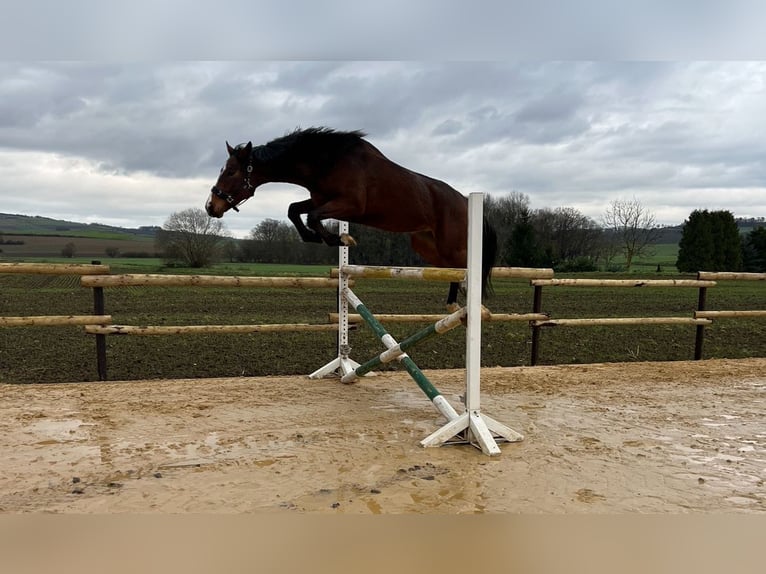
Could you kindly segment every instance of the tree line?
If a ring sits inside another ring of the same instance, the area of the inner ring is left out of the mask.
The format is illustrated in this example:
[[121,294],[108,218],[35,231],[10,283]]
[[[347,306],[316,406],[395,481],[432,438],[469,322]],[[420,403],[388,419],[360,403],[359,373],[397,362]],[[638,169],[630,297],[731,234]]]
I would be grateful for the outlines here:
[[[531,209],[528,195],[513,192],[498,198],[488,196],[485,200],[485,215],[496,230],[498,238],[498,265],[529,267],[550,267],[559,272],[579,272],[600,270],[629,271],[636,258],[651,255],[653,245],[661,231],[652,213],[636,199],[611,201],[599,222],[571,207]],[[267,218],[253,228],[246,239],[229,238],[222,220],[209,218],[201,209],[189,209],[171,215],[156,236],[157,247],[169,263],[176,262],[194,267],[204,267],[218,260],[264,263],[337,264],[337,251],[321,244],[303,243],[291,223]],[[683,226],[677,265],[681,272],[714,271],[766,270],[766,228],[759,226],[743,237],[732,214],[727,211],[712,212],[695,210]],[[355,264],[420,266],[424,263],[410,247],[408,234],[384,232],[370,227],[350,224],[350,232],[359,244],[350,251],[351,262]]]

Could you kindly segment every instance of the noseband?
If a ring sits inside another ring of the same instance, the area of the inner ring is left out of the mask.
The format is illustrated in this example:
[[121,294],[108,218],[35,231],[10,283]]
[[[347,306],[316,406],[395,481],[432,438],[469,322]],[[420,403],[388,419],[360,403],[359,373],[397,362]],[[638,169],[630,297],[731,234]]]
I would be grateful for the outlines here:
[[216,196],[222,199],[228,203],[234,211],[239,212],[238,205],[236,201],[233,196],[224,192],[216,186],[211,187],[211,193]]
[[249,163],[246,169],[246,175],[243,182],[243,188],[246,192],[250,192],[250,195],[238,202],[231,194],[226,193],[215,185],[211,189],[211,193],[227,202],[235,212],[239,212],[238,206],[254,195],[255,189],[250,180],[253,169],[252,163]]

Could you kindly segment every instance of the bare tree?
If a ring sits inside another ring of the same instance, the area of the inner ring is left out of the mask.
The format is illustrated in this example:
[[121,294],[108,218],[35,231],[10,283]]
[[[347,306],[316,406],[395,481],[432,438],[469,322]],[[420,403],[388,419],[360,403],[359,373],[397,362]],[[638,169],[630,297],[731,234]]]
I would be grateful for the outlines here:
[[62,248],[61,253],[63,257],[71,258],[75,255],[76,251],[76,247],[73,242],[69,242]]
[[171,214],[157,234],[155,240],[159,249],[164,252],[166,259],[181,261],[191,267],[205,267],[213,263],[219,256],[220,248],[228,233],[222,220],[209,217],[204,210],[197,208],[192,208]]
[[300,240],[299,236],[293,225],[283,221],[267,218],[260,222],[256,227],[251,230],[250,235],[251,239],[259,241],[274,242],[296,242]]
[[603,216],[604,225],[608,234],[623,253],[626,260],[626,270],[630,270],[633,260],[637,257],[650,254],[652,245],[659,235],[659,229],[656,223],[654,215],[634,197],[631,201],[619,199],[612,201]]

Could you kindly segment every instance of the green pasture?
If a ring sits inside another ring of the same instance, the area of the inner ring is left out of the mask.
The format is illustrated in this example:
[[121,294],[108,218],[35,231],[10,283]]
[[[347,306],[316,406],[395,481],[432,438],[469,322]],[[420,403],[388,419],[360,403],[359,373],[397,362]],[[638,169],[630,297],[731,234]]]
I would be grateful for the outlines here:
[[[670,274],[676,274],[677,270],[675,266],[678,254],[678,244],[657,244],[652,246],[651,253],[633,260],[631,271],[632,274],[653,275],[660,273],[665,275]],[[625,257],[621,255],[614,258],[611,264],[624,270],[625,262]],[[660,271],[656,271],[659,265]]]

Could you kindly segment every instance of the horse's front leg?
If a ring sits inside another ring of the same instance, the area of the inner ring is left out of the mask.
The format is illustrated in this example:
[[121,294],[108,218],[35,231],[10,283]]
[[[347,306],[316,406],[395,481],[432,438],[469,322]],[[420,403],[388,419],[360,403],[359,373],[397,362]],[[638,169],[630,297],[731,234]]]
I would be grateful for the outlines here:
[[293,224],[304,242],[322,243],[323,237],[316,231],[307,228],[303,221],[301,216],[310,212],[315,207],[311,198],[303,201],[292,203],[288,209],[288,218]]
[[340,234],[334,233],[326,229],[322,222],[325,219],[333,219],[346,220],[353,215],[353,211],[349,210],[347,206],[338,205],[337,202],[329,202],[316,209],[310,210],[307,214],[307,224],[310,229],[321,237],[321,238],[328,246],[351,246],[356,245],[356,240],[349,234]]

